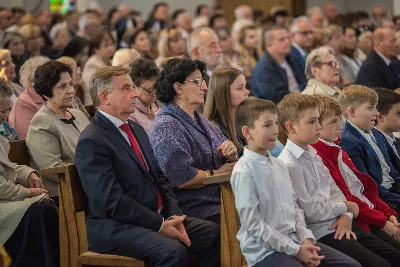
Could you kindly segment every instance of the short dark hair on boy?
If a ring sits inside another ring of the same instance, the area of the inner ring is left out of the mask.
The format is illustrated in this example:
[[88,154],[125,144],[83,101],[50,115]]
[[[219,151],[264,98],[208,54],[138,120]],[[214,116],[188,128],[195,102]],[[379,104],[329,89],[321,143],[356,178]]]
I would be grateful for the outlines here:
[[279,121],[281,126],[284,130],[287,135],[288,132],[285,125],[287,121],[297,122],[301,119],[301,115],[305,110],[318,108],[319,100],[313,96],[305,94],[293,93],[287,95],[282,99],[278,105],[278,111]]
[[334,99],[331,97],[324,95],[320,95],[314,95],[314,97],[319,101],[318,105],[318,109],[320,114],[319,120],[320,122],[328,117],[333,116],[341,116],[342,114],[342,109],[338,101]]
[[384,115],[384,116],[388,114],[393,105],[400,103],[400,94],[399,94],[392,90],[383,88],[377,88],[375,90],[378,95],[377,111]]
[[362,85],[358,85],[357,84],[353,85],[350,85],[343,88],[338,97],[338,101],[342,107],[342,108],[344,112],[344,115],[347,119],[347,109],[351,106],[355,106],[353,107],[359,106],[366,102],[368,102],[372,104],[374,104],[378,102],[378,97],[376,92],[372,89],[368,87]]
[[277,106],[271,101],[258,98],[254,97],[249,97],[240,104],[237,108],[235,112],[235,124],[237,133],[242,137],[242,130],[243,126],[247,126],[250,128],[254,128],[254,124],[264,112],[269,112],[275,114],[278,112]]

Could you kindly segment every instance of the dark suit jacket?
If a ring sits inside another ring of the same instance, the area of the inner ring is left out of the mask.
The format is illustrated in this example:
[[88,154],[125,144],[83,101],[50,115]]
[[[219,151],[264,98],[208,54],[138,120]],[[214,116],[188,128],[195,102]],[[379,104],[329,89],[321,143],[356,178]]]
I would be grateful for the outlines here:
[[[286,94],[289,94],[289,89],[288,80],[286,72],[270,54],[267,51],[264,56],[257,64],[253,72],[252,79],[252,90],[255,95],[260,98],[273,101],[274,103],[278,103]],[[304,75],[301,75],[301,71],[298,65],[293,63],[289,55],[286,59],[288,63],[291,67],[300,89],[304,89],[306,82]]]
[[[299,68],[300,72],[299,76],[300,75],[303,75],[305,80],[306,80],[305,70],[306,60],[301,54],[299,50],[294,46],[292,44],[291,49],[290,56],[295,64],[297,64]],[[302,90],[305,88],[303,87],[304,88],[299,88]]]
[[[181,211],[167,179],[163,174],[156,161],[146,133],[140,125],[131,121],[128,121],[139,144],[145,160],[149,168],[149,173],[142,165],[130,145],[116,127],[105,117],[97,111],[92,121],[81,134],[76,148],[75,159],[75,164],[81,179],[83,187],[88,198],[88,204],[86,221],[89,249],[95,252],[103,253],[129,242],[139,235],[151,231],[159,231],[162,225],[163,219],[173,215],[183,215]],[[157,214],[157,197],[156,188],[160,191],[164,208],[162,214]]]
[[390,193],[393,191],[398,192],[400,180],[400,176],[390,159],[384,138],[377,130],[373,129],[372,131],[378,146],[380,148],[385,159],[390,168],[390,172],[389,174],[395,181],[390,192],[382,186],[382,171],[379,159],[373,148],[363,136],[347,121],[341,133],[341,139],[339,144],[348,154],[354,164],[360,172],[370,175],[377,184],[379,195],[384,201],[398,205],[400,204],[400,195],[394,193]]
[[386,65],[382,58],[373,50],[368,56],[361,68],[357,77],[356,83],[361,84],[373,88],[378,87],[392,89],[396,89],[400,87],[400,66],[398,60],[392,60],[392,68]]

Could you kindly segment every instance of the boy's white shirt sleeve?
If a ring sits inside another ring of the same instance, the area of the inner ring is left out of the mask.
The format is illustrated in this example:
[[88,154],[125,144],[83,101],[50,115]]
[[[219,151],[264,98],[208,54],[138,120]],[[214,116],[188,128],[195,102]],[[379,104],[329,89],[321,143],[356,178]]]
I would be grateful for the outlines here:
[[314,245],[315,245],[317,241],[316,240],[311,230],[308,229],[306,225],[304,215],[304,211],[298,206],[297,201],[297,197],[295,192],[292,188],[295,210],[295,222],[297,235],[301,245],[306,239],[310,239]]
[[254,238],[261,244],[273,250],[294,256],[298,253],[300,246],[289,237],[284,235],[266,223],[261,216],[258,208],[259,200],[257,190],[252,178],[247,173],[239,172],[233,172],[231,179],[232,188],[235,195],[235,203],[240,219],[242,227]]
[[315,194],[315,196],[311,196],[308,192],[303,175],[301,169],[297,167],[294,163],[288,162],[287,166],[292,184],[297,196],[297,201],[299,205],[303,210],[307,219],[308,223],[317,223],[323,221],[334,219],[345,213],[347,210],[345,203],[341,201],[336,202],[332,201],[325,202],[325,198],[319,194]]

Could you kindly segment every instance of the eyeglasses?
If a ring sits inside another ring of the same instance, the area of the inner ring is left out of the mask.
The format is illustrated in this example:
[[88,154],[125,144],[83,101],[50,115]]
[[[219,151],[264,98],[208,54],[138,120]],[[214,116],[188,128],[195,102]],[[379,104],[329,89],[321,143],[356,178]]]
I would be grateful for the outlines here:
[[312,30],[308,31],[300,31],[296,33],[298,33],[305,36],[306,35],[310,35],[311,34],[312,36],[313,32]]
[[137,86],[139,87],[150,94],[154,92],[155,90],[155,88],[154,87],[148,88],[147,88],[141,86]]
[[319,65],[331,65],[329,66],[333,69],[336,69],[336,67],[340,66],[340,62],[334,61],[329,61],[327,62],[320,62]]
[[205,84],[206,81],[202,78],[198,78],[193,80],[187,80],[183,82],[185,83],[192,82],[196,84],[198,86],[203,85],[201,84]]

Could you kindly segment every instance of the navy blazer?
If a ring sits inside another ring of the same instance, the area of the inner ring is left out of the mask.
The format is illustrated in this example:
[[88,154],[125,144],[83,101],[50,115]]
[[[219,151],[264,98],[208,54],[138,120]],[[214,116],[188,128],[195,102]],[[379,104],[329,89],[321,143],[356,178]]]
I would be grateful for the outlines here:
[[[258,97],[264,99],[274,101],[272,102],[277,103],[287,94],[289,94],[289,89],[288,80],[285,69],[283,69],[273,57],[267,52],[266,52],[262,59],[258,61],[258,62],[253,72],[251,83],[253,93]],[[288,63],[291,67],[293,71],[295,77],[299,85],[300,90],[304,89],[307,82],[304,74],[301,76],[301,71],[298,64],[294,63],[289,55],[286,59]]]
[[385,201],[396,205],[400,205],[400,195],[391,192],[393,191],[397,192],[398,186],[400,182],[400,177],[398,171],[394,168],[390,159],[383,135],[382,135],[375,129],[371,130],[379,147],[386,161],[390,168],[390,172],[389,175],[393,178],[395,182],[390,192],[382,186],[382,171],[379,159],[377,155],[372,147],[365,138],[361,135],[359,131],[348,122],[346,121],[341,133],[341,138],[339,144],[343,150],[347,152],[353,162],[359,171],[371,176],[377,184],[379,196]]
[[[143,156],[148,166],[149,171],[142,165],[130,145],[117,128],[107,118],[97,111],[91,122],[81,134],[76,148],[75,159],[75,165],[79,174],[85,192],[88,198],[88,203],[86,221],[89,249],[95,252],[103,253],[122,245],[127,244],[140,234],[152,231],[158,232],[162,225],[163,219],[173,215],[183,215],[167,179],[162,172],[154,156],[153,151],[146,133],[140,125],[131,121],[128,122],[140,146]],[[156,187],[162,198],[164,208],[162,214],[157,214],[157,194]]]
[[373,50],[367,57],[365,61],[361,67],[357,77],[356,83],[364,85],[371,88],[376,88],[376,87],[392,89],[396,89],[400,87],[400,65],[398,60],[392,60],[392,67],[387,66],[383,59]]
[[[290,55],[294,62],[294,63],[298,64],[300,72],[300,74],[304,76],[304,79],[306,79],[305,70],[306,60],[307,59],[303,57],[300,52],[296,47],[292,45]],[[299,88],[302,90],[306,87],[302,87],[304,88]]]

